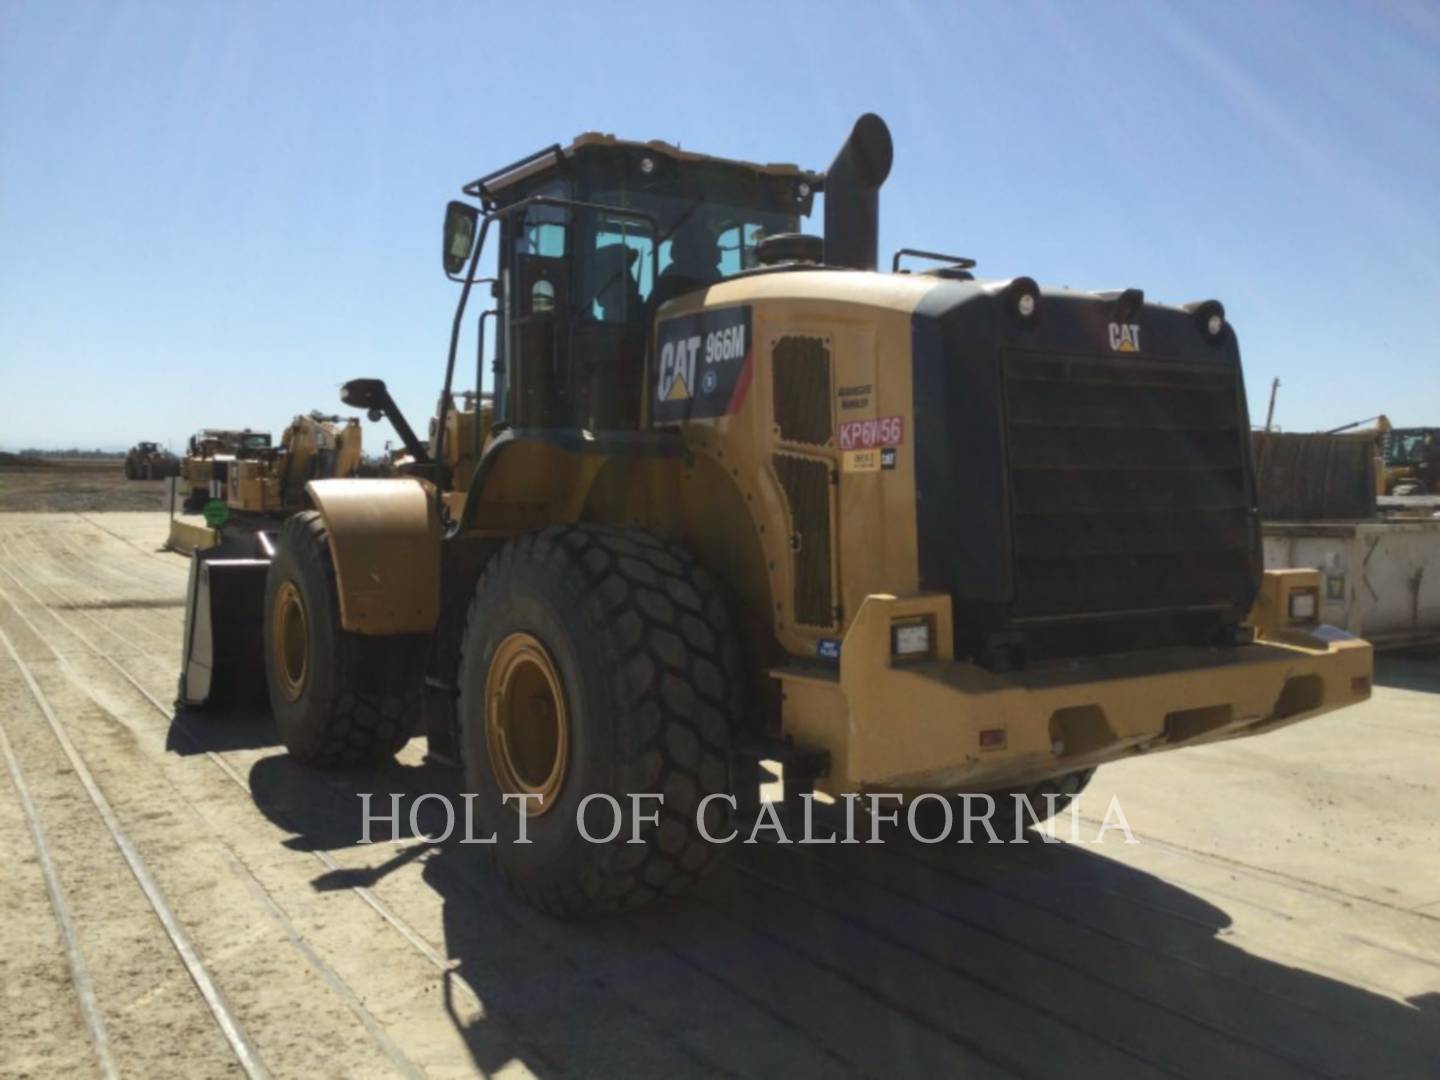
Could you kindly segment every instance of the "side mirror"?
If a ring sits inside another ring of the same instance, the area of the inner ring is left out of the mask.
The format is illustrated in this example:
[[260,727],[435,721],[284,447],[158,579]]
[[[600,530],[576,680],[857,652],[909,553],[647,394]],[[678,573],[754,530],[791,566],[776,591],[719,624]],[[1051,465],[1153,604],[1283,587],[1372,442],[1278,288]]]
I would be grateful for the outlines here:
[[472,254],[478,223],[479,212],[475,207],[459,201],[450,201],[447,206],[444,223],[442,261],[446,274],[453,275],[461,272]]
[[343,403],[352,407],[365,410],[373,422],[387,416],[414,461],[420,464],[429,464],[431,460],[426,449],[417,439],[413,431],[393,400],[383,380],[371,378],[362,378],[349,381],[342,385],[340,397]]
[[383,380],[370,378],[349,380],[341,389],[341,400],[345,405],[366,410],[382,409],[389,399],[387,387]]

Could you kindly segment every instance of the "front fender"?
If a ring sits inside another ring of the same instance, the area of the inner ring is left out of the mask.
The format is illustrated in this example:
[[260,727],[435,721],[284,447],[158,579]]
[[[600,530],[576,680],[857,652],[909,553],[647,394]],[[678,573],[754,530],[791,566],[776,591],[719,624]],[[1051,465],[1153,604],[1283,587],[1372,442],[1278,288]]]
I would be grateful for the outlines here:
[[325,521],[336,575],[342,628],[365,635],[430,633],[437,623],[440,603],[440,553],[442,532],[437,501],[430,486],[416,478],[405,477],[376,479],[334,479],[310,481],[306,486],[308,496]]

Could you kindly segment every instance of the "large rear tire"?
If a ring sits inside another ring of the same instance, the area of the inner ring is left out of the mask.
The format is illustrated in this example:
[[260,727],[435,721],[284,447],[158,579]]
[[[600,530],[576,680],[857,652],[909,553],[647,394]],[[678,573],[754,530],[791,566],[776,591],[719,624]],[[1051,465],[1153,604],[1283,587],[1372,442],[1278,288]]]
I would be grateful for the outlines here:
[[264,614],[266,673],[272,711],[280,736],[293,758],[317,768],[372,764],[391,758],[409,739],[418,721],[427,636],[364,636],[346,631],[340,625],[338,589],[324,520],[319,513],[309,510],[286,519],[267,578]]
[[[513,889],[532,905],[559,917],[579,917],[620,910],[687,889],[708,869],[714,854],[697,820],[701,799],[729,791],[728,754],[741,717],[742,684],[739,651],[719,585],[684,548],[664,543],[644,530],[596,525],[554,527],[515,539],[495,555],[482,576],[470,606],[460,662],[459,699],[466,784],[486,833],[498,836],[494,857]],[[728,804],[717,798],[706,806],[705,827],[712,837],[725,835]],[[619,823],[616,837],[596,844],[584,838],[576,822],[587,796],[587,801],[583,818],[592,837],[605,837]],[[522,802],[505,795],[540,795],[526,803],[525,844],[518,843]],[[640,802],[637,814],[631,795],[663,795]],[[658,822],[643,820],[658,810]]]

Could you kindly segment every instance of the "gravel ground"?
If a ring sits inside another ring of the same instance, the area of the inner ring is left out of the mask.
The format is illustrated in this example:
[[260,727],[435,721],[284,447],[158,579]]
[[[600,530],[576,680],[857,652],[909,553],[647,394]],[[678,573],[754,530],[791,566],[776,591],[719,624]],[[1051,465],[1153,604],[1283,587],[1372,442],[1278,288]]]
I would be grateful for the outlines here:
[[[1079,842],[994,846],[737,846],[694,897],[585,926],[554,923],[512,900],[480,847],[359,844],[359,792],[457,792],[453,774],[425,764],[418,739],[387,769],[320,775],[295,767],[277,745],[265,712],[173,715],[186,561],[161,550],[166,515],[155,513],[0,513],[0,796],[0,905],[10,921],[0,951],[0,1075],[36,1076],[104,1071],[147,1076],[453,1074],[561,1076],[942,1075],[1440,1076],[1440,659],[1383,658],[1371,702],[1263,737],[1102,768],[1083,801]],[[1112,796],[1118,796],[1137,844],[1112,831],[1090,843]],[[0,501],[19,497],[6,472]]]
[[123,458],[103,459],[66,458],[17,459],[15,455],[0,455],[0,511],[70,511],[74,512],[168,510],[170,503],[170,480],[126,481]]

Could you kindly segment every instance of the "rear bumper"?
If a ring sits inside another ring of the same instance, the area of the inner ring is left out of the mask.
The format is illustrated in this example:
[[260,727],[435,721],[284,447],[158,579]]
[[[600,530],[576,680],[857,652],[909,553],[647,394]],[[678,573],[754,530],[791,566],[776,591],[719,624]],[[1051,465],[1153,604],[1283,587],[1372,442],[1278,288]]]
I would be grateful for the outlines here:
[[1233,647],[1169,649],[1075,661],[1001,675],[963,661],[891,662],[891,626],[895,619],[924,615],[935,626],[936,656],[951,656],[950,601],[945,595],[903,598],[869,596],[843,639],[839,672],[789,668],[774,671],[783,688],[782,729],[800,746],[829,752],[831,769],[816,787],[834,793],[859,790],[916,791],[983,791],[1021,785],[1135,755],[1263,733],[1369,698],[1373,666],[1371,645],[1359,639],[1330,640],[1291,631],[1255,644]]

